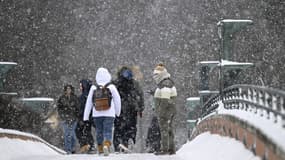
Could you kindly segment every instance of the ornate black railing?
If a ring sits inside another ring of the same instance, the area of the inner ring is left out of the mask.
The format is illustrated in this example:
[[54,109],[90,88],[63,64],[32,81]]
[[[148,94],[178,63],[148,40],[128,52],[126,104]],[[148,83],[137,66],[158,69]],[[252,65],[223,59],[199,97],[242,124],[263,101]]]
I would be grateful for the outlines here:
[[221,99],[221,98],[219,94],[218,94],[216,95],[215,95],[209,98],[209,100],[202,106],[201,113],[201,118],[202,118],[208,115],[213,112],[219,107],[219,103]]
[[249,85],[233,85],[223,90],[221,94],[214,96],[208,100],[202,108],[202,112],[201,116],[202,118],[215,111],[219,107],[219,103],[223,103],[225,109],[238,109],[247,111],[252,112],[261,116],[265,116],[269,119],[273,119],[275,123],[280,123],[284,129],[285,127],[285,92],[280,90],[269,88],[259,86]]

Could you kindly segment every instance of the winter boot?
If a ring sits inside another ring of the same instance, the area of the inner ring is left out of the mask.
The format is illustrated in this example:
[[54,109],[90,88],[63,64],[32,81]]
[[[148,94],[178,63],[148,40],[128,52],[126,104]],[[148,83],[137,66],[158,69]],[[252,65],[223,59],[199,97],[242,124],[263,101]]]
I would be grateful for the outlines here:
[[104,153],[103,149],[103,145],[98,145],[98,153],[99,155]]
[[110,152],[110,150],[111,142],[107,140],[105,142],[104,140],[103,153],[104,151],[104,156],[108,156]]
[[95,146],[94,145],[90,145],[90,147],[87,153],[90,154],[95,154],[96,153],[95,148]]
[[91,145],[88,144],[84,145],[80,148],[79,153],[83,154],[88,152],[88,151],[90,147],[90,146]]
[[170,155],[176,154],[176,151],[173,149],[169,149],[168,152]]
[[153,154],[158,155],[168,155],[169,153],[165,151],[158,151],[160,152],[156,152]]

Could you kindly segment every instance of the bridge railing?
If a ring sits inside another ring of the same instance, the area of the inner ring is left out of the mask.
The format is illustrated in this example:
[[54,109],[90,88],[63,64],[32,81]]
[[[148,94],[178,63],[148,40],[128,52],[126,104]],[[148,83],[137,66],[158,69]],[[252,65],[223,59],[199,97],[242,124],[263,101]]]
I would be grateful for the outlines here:
[[216,95],[211,98],[205,104],[202,108],[202,112],[201,116],[204,117],[209,114],[215,111],[215,109],[219,107],[219,102],[223,103],[225,109],[238,109],[254,113],[267,118],[267,119],[271,119],[276,123],[280,125],[285,129],[285,92],[280,90],[260,86],[248,85],[233,85],[223,90],[220,95]]
[[214,96],[210,97],[208,101],[202,106],[201,110],[201,114],[200,118],[202,118],[208,115],[216,110],[219,106],[219,101],[221,100],[221,96],[218,94],[216,95],[212,95]]

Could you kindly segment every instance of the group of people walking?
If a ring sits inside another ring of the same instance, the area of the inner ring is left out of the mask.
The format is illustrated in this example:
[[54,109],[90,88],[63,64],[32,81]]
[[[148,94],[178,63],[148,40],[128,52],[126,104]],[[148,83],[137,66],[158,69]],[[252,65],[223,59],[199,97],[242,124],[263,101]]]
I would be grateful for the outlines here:
[[[69,154],[75,153],[76,138],[80,145],[79,153],[95,153],[95,147],[98,153],[108,156],[110,152],[111,145],[113,145],[115,152],[119,152],[122,146],[128,149],[129,140],[136,144],[137,122],[138,118],[141,118],[144,110],[144,95],[141,87],[135,79],[131,68],[124,66],[117,72],[117,79],[113,80],[109,71],[105,68],[98,68],[96,75],[96,81],[92,83],[92,81],[85,79],[80,81],[81,96],[77,97],[74,92],[74,87],[71,85],[64,86],[64,94],[57,100],[57,108],[64,134],[64,150]],[[175,154],[175,150],[174,135],[172,129],[172,125],[173,119],[176,113],[175,102],[175,98],[177,94],[173,81],[170,79],[170,75],[163,64],[159,64],[154,68],[153,77],[157,85],[156,89],[153,93],[155,108],[157,115],[157,120],[160,130],[161,141],[160,146],[155,149],[156,155],[169,154]],[[95,128],[96,146],[94,146],[94,141],[92,134],[92,126]]]

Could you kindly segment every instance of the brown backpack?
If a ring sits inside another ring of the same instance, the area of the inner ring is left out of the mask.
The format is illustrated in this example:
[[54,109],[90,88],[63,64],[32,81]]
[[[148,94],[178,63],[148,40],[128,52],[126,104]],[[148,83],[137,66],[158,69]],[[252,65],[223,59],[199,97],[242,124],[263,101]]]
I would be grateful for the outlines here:
[[111,83],[108,83],[105,85],[104,86],[95,84],[96,86],[96,90],[94,90],[93,99],[93,105],[97,111],[103,111],[108,110],[111,106],[112,95],[110,89],[106,87]]

